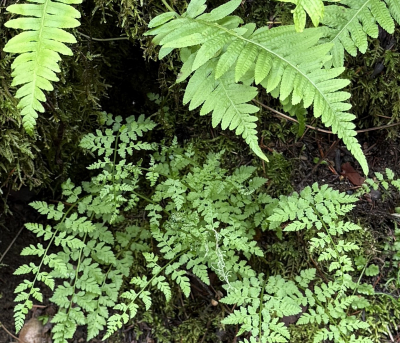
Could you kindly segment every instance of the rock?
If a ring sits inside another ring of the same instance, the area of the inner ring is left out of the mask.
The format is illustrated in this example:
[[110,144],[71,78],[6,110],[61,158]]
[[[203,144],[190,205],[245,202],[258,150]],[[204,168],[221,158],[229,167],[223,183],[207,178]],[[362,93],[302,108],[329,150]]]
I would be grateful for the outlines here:
[[19,335],[19,340],[20,338],[21,343],[43,343],[43,335],[42,337],[43,326],[41,322],[36,318],[31,318],[23,327]]

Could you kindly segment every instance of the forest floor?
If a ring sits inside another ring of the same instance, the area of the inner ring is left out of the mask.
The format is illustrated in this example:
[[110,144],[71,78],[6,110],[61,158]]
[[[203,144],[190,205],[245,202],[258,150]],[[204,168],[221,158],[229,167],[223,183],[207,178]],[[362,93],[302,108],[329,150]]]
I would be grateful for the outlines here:
[[[354,161],[340,142],[325,134],[320,136],[307,134],[304,138],[294,142],[276,143],[273,148],[284,155],[294,166],[292,176],[292,188],[297,191],[315,182],[327,185],[350,194],[356,191],[362,181],[361,176],[361,168],[353,163]],[[12,274],[21,264],[32,262],[32,257],[20,256],[21,250],[28,245],[40,243],[42,241],[22,226],[28,222],[40,222],[41,216],[28,205],[29,201],[36,200],[42,200],[38,194],[31,199],[31,194],[27,192],[8,197],[8,206],[13,215],[4,215],[0,216],[0,280],[0,322],[10,333],[14,333],[13,309],[15,305],[14,300],[14,289],[26,276]],[[400,205],[400,194],[384,194],[379,193],[369,197],[361,197],[352,213],[353,219],[359,222],[370,230],[373,237],[378,241],[393,234],[394,222],[392,214],[395,207]],[[386,167],[396,172],[400,172],[400,137],[387,140],[385,131],[377,131],[359,136],[370,167],[370,177],[376,172],[384,172]],[[133,337],[128,327],[124,329],[120,342],[150,343],[155,341],[151,338],[151,326],[143,324],[143,334],[139,337]],[[0,327],[0,343],[17,342],[7,331]],[[382,289],[386,279],[386,275],[382,273],[374,278],[374,289]],[[83,330],[78,330],[71,342],[78,343],[86,342]],[[49,304],[50,290],[43,288],[45,298],[43,304]],[[392,331],[390,342],[399,342],[400,338]],[[225,337],[222,342],[233,342],[233,337]],[[355,170],[349,170],[347,161],[354,166]],[[342,176],[349,173],[353,175],[349,178]],[[192,289],[199,288],[194,284]],[[318,159],[322,157],[321,161],[318,165]],[[97,339],[90,342],[99,342]],[[29,312],[28,317],[33,315]]]

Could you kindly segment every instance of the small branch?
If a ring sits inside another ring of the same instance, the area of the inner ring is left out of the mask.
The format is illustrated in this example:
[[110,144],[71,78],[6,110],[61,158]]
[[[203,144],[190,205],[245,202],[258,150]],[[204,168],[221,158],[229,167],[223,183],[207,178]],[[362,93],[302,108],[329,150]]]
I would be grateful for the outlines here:
[[8,334],[19,342],[22,343],[26,343],[25,341],[20,339],[15,336],[5,328],[5,327],[0,321],[0,327],[2,327],[7,334]]
[[[253,98],[253,102],[265,108],[274,113],[278,116],[294,122],[299,123],[298,120],[295,119],[276,110],[254,99]],[[357,133],[361,133],[366,132],[383,129],[400,125],[400,122],[396,123],[375,127],[366,129],[356,130]],[[335,134],[331,131],[317,128],[310,125],[304,125],[308,128],[320,132],[330,134]]]
[[386,325],[387,331],[391,340],[391,342],[395,342],[392,335],[388,325]]
[[110,41],[127,40],[129,40],[129,37],[124,37],[106,38],[102,39],[98,38],[94,38],[82,33],[78,31],[76,31],[77,33],[86,38],[95,41],[105,42]]
[[[295,119],[276,110],[254,99],[253,98],[253,102],[263,107],[276,114],[277,116],[282,117],[290,121],[292,121],[298,123],[299,123],[298,120]],[[304,125],[307,127],[314,130],[325,133],[331,134],[334,132],[330,131],[321,129],[308,125]]]
[[9,250],[15,242],[18,237],[24,228],[25,226],[23,225],[20,229],[19,231],[12,241],[9,245],[6,250],[0,258],[0,263],[2,262],[5,256]]
[[400,125],[400,122],[396,123],[380,126],[366,129],[356,130],[357,133],[367,132],[377,130],[383,129],[396,126]]

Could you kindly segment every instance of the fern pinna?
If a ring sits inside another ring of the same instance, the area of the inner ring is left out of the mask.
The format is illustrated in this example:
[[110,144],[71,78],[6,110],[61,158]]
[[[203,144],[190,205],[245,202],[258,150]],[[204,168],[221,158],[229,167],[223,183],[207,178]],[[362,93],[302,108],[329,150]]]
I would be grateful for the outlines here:
[[3,50],[7,52],[20,54],[14,61],[12,65],[13,73],[13,79],[12,86],[21,86],[15,96],[20,99],[18,106],[21,110],[23,125],[27,132],[32,135],[39,112],[43,113],[45,109],[41,103],[47,100],[43,91],[52,91],[53,87],[50,81],[59,81],[56,73],[61,71],[57,63],[61,60],[60,55],[72,55],[72,51],[63,43],[76,43],[75,37],[63,29],[79,27],[80,12],[69,4],[80,4],[83,0],[58,0],[57,2],[49,0],[32,0],[37,4],[14,4],[7,7],[7,11],[24,17],[9,20],[4,26],[11,28],[25,30],[9,40]]

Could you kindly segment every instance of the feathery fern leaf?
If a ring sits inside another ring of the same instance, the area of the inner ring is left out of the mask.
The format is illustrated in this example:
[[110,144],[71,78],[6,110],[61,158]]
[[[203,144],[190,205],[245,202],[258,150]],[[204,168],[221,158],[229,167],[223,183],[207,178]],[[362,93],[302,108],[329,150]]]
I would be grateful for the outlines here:
[[324,5],[322,0],[278,0],[284,2],[290,2],[296,5],[295,9],[292,11],[293,15],[296,31],[301,32],[304,30],[306,22],[306,12],[310,17],[313,23],[313,25],[317,27],[324,14]]
[[[150,30],[146,35],[155,35],[154,42],[162,46],[160,53],[161,57],[174,49],[181,49],[184,62],[178,82],[185,80],[194,71],[185,93],[184,102],[190,102],[190,110],[202,105],[201,114],[212,112],[214,126],[221,122],[224,128],[237,129],[236,133],[242,135],[258,156],[263,154],[256,143],[255,118],[250,120],[250,113],[254,113],[255,109],[247,103],[251,98],[252,89],[249,85],[253,82],[260,84],[271,94],[283,100],[289,98],[292,105],[302,104],[306,108],[314,104],[314,117],[320,117],[325,125],[332,127],[332,131],[340,137],[360,163],[366,174],[368,170],[367,162],[355,137],[353,115],[347,112],[351,106],[347,101],[351,94],[340,90],[348,84],[348,80],[336,79],[345,68],[322,69],[330,59],[329,52],[333,44],[317,44],[321,37],[320,28],[307,29],[302,33],[297,33],[292,25],[271,29],[265,27],[255,30],[255,24],[249,24],[239,27],[241,19],[235,16],[222,17],[215,15],[204,14],[196,18],[176,14],[176,18]],[[239,5],[240,1],[233,0],[225,4],[225,16],[233,12],[233,4]],[[226,96],[227,90],[236,88],[239,99],[233,102],[232,97]],[[243,83],[243,95],[239,93],[238,81]],[[154,28],[157,17],[148,25]],[[223,93],[226,100],[220,101]]]
[[25,130],[32,136],[38,113],[46,111],[41,103],[47,100],[43,91],[52,91],[53,87],[50,81],[58,81],[56,74],[60,70],[57,62],[61,59],[60,54],[67,55],[72,55],[72,51],[63,43],[76,43],[76,37],[62,29],[73,28],[79,26],[80,13],[69,4],[79,4],[83,0],[59,0],[55,2],[48,0],[29,0],[38,4],[14,4],[7,7],[7,11],[24,17],[9,20],[4,26],[11,28],[25,30],[11,39],[3,49],[7,52],[20,54],[14,61],[12,65],[13,86],[21,86],[15,96],[20,99],[18,106],[21,110]]
[[321,28],[327,41],[333,43],[332,56],[332,62],[335,67],[342,67],[344,63],[344,50],[354,57],[357,53],[357,49],[362,53],[366,52],[368,45],[367,36],[377,38],[379,33],[378,24],[385,30],[390,33],[394,32],[394,17],[400,24],[400,3],[396,0],[386,0],[389,10],[383,1],[379,0],[342,0],[339,5],[325,6],[325,14],[321,22],[326,26]]

